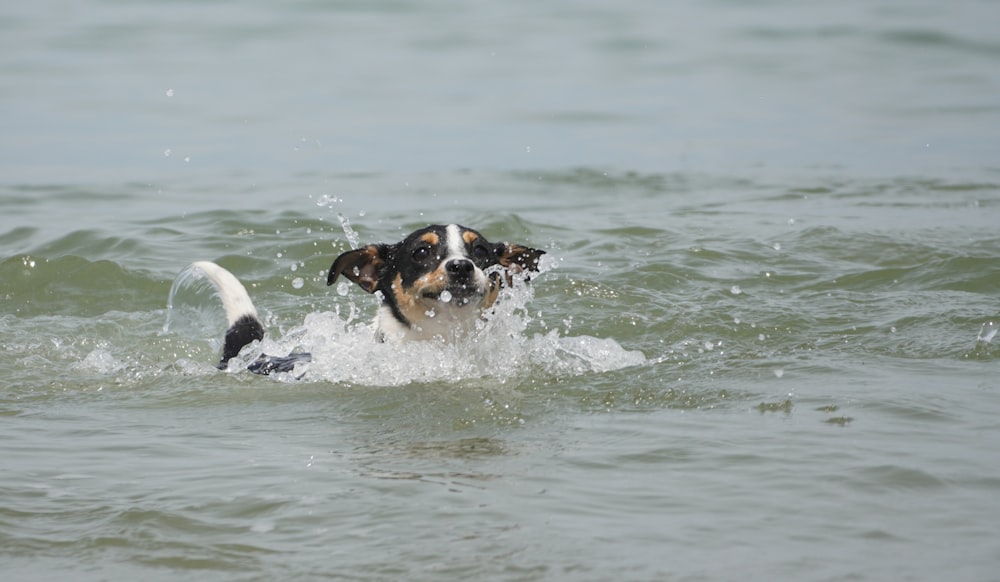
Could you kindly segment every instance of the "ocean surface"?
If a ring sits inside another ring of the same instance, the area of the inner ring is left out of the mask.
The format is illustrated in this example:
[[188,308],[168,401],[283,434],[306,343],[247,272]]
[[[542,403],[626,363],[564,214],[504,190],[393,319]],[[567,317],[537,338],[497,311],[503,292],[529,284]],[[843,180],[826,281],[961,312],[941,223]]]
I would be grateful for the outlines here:
[[[9,581],[485,580],[490,581],[997,580],[1000,563],[1000,3],[992,0],[611,2],[210,1],[53,0],[5,4],[0,16],[0,567]],[[460,343],[375,344],[368,328],[376,301],[355,286],[324,284],[332,259],[357,243],[394,242],[421,225],[454,222],[476,228],[492,241],[512,241],[548,250],[542,274],[507,295],[480,335]],[[268,353],[307,348],[322,355],[300,379],[216,370],[225,323],[220,303],[205,285],[181,275],[194,260],[215,260],[244,281],[266,324]]]

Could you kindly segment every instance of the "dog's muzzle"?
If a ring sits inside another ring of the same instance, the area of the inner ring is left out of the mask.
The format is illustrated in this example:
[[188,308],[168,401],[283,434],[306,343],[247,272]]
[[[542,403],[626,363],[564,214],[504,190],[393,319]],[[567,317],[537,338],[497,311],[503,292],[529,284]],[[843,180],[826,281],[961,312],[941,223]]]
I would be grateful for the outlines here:
[[425,294],[424,297],[445,302],[452,302],[460,307],[469,303],[474,299],[481,297],[484,293],[483,287],[476,278],[476,268],[473,262],[467,259],[451,259],[445,265],[445,269],[448,279],[445,289],[439,292]]

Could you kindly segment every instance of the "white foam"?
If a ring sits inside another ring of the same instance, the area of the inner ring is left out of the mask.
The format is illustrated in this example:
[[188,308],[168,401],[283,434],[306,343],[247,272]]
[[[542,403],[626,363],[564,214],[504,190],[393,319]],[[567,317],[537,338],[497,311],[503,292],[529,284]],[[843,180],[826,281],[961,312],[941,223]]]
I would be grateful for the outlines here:
[[106,348],[102,346],[94,349],[84,358],[73,367],[77,369],[91,371],[103,374],[110,374],[122,372],[126,369],[126,364],[112,355]]
[[280,378],[298,378],[303,381],[345,383],[374,386],[392,386],[429,382],[452,382],[481,378],[494,378],[501,382],[517,378],[553,378],[605,372],[648,363],[642,352],[626,350],[613,339],[585,336],[561,337],[557,330],[529,336],[526,330],[532,322],[524,307],[532,296],[532,287],[521,284],[501,292],[500,299],[490,314],[467,336],[451,341],[440,339],[405,342],[380,342],[370,321],[357,315],[361,311],[352,304],[346,318],[335,312],[310,313],[302,324],[276,339],[266,338],[263,344],[231,364],[231,369],[246,366],[261,352],[273,355],[284,355],[293,351],[312,352],[312,362],[298,366],[294,373]]

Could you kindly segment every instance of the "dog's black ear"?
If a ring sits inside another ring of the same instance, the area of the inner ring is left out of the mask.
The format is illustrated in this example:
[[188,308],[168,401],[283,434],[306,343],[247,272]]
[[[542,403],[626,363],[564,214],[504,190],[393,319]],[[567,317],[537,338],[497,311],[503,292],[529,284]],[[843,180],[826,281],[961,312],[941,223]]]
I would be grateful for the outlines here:
[[332,285],[341,273],[369,293],[374,293],[378,285],[378,276],[380,268],[386,263],[388,257],[389,249],[386,245],[368,245],[368,246],[346,252],[337,257],[333,263],[328,274],[327,285]]
[[546,252],[542,250],[535,249],[512,243],[498,243],[495,248],[500,264],[505,267],[517,271],[523,270],[536,272],[539,270],[538,265],[540,259]]

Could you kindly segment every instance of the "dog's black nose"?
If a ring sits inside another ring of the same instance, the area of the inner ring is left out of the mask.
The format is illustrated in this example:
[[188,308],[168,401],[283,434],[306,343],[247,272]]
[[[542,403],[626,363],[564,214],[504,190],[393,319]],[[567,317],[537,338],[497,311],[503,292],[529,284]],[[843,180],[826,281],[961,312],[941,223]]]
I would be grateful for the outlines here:
[[451,259],[445,265],[446,271],[451,275],[458,277],[469,277],[475,269],[475,265],[470,260],[464,259]]

